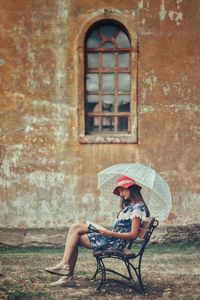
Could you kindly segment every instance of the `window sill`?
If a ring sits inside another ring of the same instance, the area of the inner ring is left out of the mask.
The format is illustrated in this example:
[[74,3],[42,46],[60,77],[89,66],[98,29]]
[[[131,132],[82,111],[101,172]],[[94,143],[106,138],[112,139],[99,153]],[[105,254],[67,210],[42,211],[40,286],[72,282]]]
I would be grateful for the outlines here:
[[123,144],[138,143],[138,141],[137,137],[130,134],[114,134],[110,135],[106,134],[102,135],[104,134],[90,134],[92,135],[88,135],[80,136],[80,140],[79,138],[80,143],[85,144]]

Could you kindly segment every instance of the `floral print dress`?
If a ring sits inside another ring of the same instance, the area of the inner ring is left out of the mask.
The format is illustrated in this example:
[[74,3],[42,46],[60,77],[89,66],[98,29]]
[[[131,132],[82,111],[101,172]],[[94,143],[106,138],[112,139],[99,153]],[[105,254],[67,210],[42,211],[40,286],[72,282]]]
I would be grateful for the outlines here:
[[[123,209],[122,210],[119,214],[116,221],[113,226],[113,231],[122,233],[126,232],[130,232],[131,230],[132,219],[135,217],[139,217],[142,222],[146,217],[146,209],[144,205],[145,204],[140,203],[134,204],[131,203]],[[89,229],[88,236],[90,242],[91,248],[94,251],[98,250],[111,249],[124,249],[130,240],[104,236],[97,232],[93,232],[93,231]]]

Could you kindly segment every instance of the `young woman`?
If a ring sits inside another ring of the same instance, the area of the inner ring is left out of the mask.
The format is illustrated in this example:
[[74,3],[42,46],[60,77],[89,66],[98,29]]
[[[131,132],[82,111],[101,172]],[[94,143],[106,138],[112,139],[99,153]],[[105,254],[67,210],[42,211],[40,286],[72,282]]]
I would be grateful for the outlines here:
[[85,224],[72,224],[69,229],[66,241],[64,253],[62,261],[55,266],[44,269],[48,272],[53,274],[62,275],[61,279],[51,284],[52,286],[71,287],[75,285],[74,278],[73,276],[78,254],[78,247],[81,246],[92,250],[113,249],[121,249],[125,248],[129,241],[137,238],[139,231],[141,221],[150,215],[147,207],[140,192],[141,188],[134,180],[126,176],[123,176],[119,178],[113,193],[121,197],[121,209],[113,226],[113,230],[102,229],[97,232],[92,230]]

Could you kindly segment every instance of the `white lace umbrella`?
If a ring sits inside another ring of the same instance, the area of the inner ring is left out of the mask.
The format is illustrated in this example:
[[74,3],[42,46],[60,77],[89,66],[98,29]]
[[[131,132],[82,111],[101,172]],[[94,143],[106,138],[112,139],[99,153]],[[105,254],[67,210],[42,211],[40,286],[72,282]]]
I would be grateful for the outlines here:
[[172,199],[171,192],[169,186],[165,180],[154,170],[142,164],[138,163],[121,163],[109,167],[97,174],[98,178],[98,189],[101,191],[102,195],[108,198],[112,197],[116,199],[117,196],[112,195],[112,190],[113,191],[117,183],[117,179],[121,176],[127,176],[133,179],[142,186],[141,192],[144,199],[149,209],[151,216],[152,216],[160,220],[165,220],[168,216],[171,209],[171,205]]

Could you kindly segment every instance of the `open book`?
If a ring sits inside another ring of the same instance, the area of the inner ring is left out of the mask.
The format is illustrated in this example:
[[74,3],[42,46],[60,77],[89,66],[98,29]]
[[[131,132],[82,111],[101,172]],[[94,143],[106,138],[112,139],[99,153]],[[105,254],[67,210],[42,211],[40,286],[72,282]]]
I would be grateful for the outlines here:
[[88,227],[88,229],[90,229],[94,231],[104,230],[107,229],[93,222],[89,221],[86,222],[86,223]]

